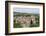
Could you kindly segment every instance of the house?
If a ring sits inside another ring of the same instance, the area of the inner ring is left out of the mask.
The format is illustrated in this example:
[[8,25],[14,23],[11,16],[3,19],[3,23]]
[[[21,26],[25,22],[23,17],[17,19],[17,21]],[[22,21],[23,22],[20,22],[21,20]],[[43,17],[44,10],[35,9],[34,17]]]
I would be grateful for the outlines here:
[[22,24],[20,25],[24,27],[29,27],[31,23],[32,24],[35,24],[36,23],[35,18],[35,16],[31,15],[33,16],[27,16],[29,17],[23,16],[19,16],[21,17],[16,18],[16,23],[20,22],[18,23]]

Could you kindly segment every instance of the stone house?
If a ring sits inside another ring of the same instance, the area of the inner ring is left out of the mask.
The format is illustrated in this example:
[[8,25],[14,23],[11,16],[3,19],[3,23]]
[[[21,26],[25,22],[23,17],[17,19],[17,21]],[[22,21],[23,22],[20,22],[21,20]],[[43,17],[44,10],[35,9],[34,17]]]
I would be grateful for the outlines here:
[[20,22],[18,23],[22,24],[20,25],[24,27],[29,27],[31,23],[32,24],[35,24],[36,23],[35,18],[36,17],[32,15],[31,17],[27,16],[29,17],[23,16],[19,16],[21,17],[16,18],[16,23]]

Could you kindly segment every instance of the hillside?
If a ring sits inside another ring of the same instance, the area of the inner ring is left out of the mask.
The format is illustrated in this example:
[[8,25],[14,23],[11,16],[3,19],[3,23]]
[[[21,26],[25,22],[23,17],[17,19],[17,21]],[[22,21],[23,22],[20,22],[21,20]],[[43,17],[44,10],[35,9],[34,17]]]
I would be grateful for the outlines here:
[[38,16],[40,14],[30,13],[26,13],[14,12],[14,14],[13,12],[14,16],[19,16],[23,15],[24,17],[24,15],[28,16],[35,15],[33,16]]

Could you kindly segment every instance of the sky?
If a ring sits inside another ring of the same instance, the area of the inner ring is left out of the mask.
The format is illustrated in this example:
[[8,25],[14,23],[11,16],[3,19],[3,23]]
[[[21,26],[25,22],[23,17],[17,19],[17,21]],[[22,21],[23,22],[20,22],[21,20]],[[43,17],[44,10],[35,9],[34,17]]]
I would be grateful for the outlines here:
[[32,13],[39,14],[39,8],[14,8],[13,11],[16,12],[27,13]]

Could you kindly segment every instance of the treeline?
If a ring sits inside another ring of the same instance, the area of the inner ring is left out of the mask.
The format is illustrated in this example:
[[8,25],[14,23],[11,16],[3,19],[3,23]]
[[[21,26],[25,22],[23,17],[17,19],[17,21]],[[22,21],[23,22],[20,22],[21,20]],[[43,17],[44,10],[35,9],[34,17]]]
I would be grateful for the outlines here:
[[14,17],[17,16],[33,16],[31,15],[35,16],[39,16],[39,14],[28,13],[24,13],[14,12]]

